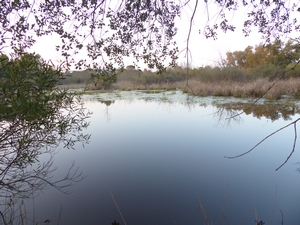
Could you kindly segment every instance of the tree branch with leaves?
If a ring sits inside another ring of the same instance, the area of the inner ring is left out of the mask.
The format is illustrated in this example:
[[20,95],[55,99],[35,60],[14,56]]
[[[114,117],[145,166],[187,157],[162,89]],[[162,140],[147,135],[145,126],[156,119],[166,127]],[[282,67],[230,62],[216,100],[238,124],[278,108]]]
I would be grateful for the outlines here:
[[[76,143],[87,143],[89,139],[89,135],[82,132],[88,125],[87,119],[90,113],[83,106],[79,98],[73,94],[61,89],[57,88],[57,81],[63,77],[62,72],[53,68],[37,56],[33,54],[24,54],[23,57],[11,59],[3,55],[0,68],[0,105],[0,146],[1,150],[0,155],[0,184],[1,188],[0,195],[2,197],[26,198],[31,197],[49,185],[65,192],[64,188],[79,180],[83,176],[76,170],[69,170],[64,178],[58,181],[52,180],[53,165],[53,157],[59,148],[73,148]],[[49,155],[48,161],[40,162],[39,157],[46,154]]]

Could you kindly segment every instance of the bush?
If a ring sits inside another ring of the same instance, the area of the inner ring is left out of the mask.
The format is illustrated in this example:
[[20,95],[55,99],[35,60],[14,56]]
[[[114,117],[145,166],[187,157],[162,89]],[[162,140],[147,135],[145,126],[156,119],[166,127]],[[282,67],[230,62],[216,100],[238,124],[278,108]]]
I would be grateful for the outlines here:
[[186,78],[186,77],[185,73],[182,73],[176,72],[172,70],[169,70],[161,74],[154,73],[146,75],[141,75],[140,77],[136,78],[135,82],[138,84],[148,85],[151,84],[156,84],[171,83],[185,80]]
[[285,70],[286,72],[285,77],[291,78],[292,77],[300,77],[300,65],[298,64],[296,64],[292,63],[288,65]]
[[253,69],[252,70],[250,76],[252,76],[254,78],[266,78],[273,79],[278,76],[284,73],[284,68],[278,66],[273,64],[268,64],[264,65],[261,65]]
[[111,85],[117,81],[117,76],[115,70],[109,70],[111,71],[105,70],[100,70],[95,73],[91,73],[91,79],[90,83],[94,84],[94,85],[99,87],[102,88],[107,89],[111,88]]

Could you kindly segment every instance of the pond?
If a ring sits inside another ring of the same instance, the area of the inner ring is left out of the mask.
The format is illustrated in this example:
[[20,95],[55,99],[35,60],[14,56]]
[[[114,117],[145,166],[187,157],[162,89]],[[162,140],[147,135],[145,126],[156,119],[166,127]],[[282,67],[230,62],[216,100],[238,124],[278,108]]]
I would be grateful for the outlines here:
[[[122,92],[96,93],[83,95],[84,104],[92,113],[87,133],[91,133],[90,144],[85,146],[77,145],[75,150],[62,149],[55,157],[55,164],[58,168],[54,174],[54,178],[64,174],[73,161],[87,177],[82,181],[70,187],[72,195],[66,195],[54,189],[44,190],[40,196],[28,202],[26,209],[29,215],[34,215],[35,220],[43,223],[49,220],[51,224],[93,224],[110,225],[115,220],[121,224],[134,225],[138,224],[157,225],[175,224],[179,225],[188,224],[255,224],[255,219],[270,224],[300,224],[300,194],[300,175],[298,171],[300,156],[298,144],[294,153],[283,167],[275,171],[287,158],[292,150],[294,139],[294,127],[290,126],[267,139],[248,154],[234,159],[228,159],[223,156],[235,156],[247,151],[268,135],[299,117],[297,102],[276,102],[270,103],[260,100],[256,106],[249,105],[249,100],[215,97],[190,97],[178,91],[156,92],[147,93],[140,91]],[[232,116],[244,111],[240,116]]]

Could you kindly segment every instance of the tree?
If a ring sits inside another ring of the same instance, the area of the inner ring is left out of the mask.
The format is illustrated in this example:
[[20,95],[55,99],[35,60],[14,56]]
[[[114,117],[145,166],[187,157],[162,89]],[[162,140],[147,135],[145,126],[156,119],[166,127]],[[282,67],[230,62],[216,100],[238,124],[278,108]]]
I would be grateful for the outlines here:
[[252,53],[252,49],[249,45],[245,50],[244,52],[242,51],[227,52],[226,55],[227,56],[226,61],[227,61],[226,64],[228,66],[232,66],[241,67],[241,68],[245,67],[246,63],[247,63],[246,54]]
[[[64,74],[45,62],[38,55],[32,54],[25,54],[20,57],[10,59],[3,54],[0,58],[0,145],[1,150],[0,155],[0,187],[1,185],[0,197],[18,199],[32,197],[38,194],[44,187],[51,186],[60,190],[66,192],[65,188],[82,178],[81,174],[71,168],[65,176],[60,180],[52,180],[52,173],[55,169],[52,165],[53,156],[57,151],[59,146],[62,147],[72,148],[76,142],[86,143],[90,136],[83,134],[82,130],[89,125],[86,119],[89,115],[75,95],[66,91],[56,87],[57,82]],[[39,162],[39,156],[43,154],[49,154],[49,160],[44,162]]]
[[262,43],[254,47],[249,46],[243,51],[226,52],[227,57],[225,62],[227,66],[235,66],[246,69],[253,69],[260,68],[261,71],[261,66],[267,66],[272,65],[278,68],[285,69],[288,65],[293,64],[298,62],[300,58],[300,53],[299,49],[300,45],[290,40],[285,43],[279,40],[277,40],[267,45]]
[[[80,1],[68,0],[59,1],[25,0],[14,0],[12,1],[2,1],[0,5],[1,9],[0,22],[1,29],[0,38],[0,49],[4,50],[8,45],[15,53],[28,50],[39,36],[56,35],[60,37],[62,43],[55,48],[65,57],[66,67],[75,64],[77,68],[86,67],[94,69],[116,67],[124,67],[123,57],[129,56],[135,58],[137,63],[142,60],[149,68],[155,68],[162,72],[168,66],[174,66],[179,52],[175,38],[177,32],[176,19],[180,17],[182,11],[188,8],[194,9],[190,15],[190,26],[199,8],[206,9],[207,22],[204,28],[204,36],[216,39],[220,31],[227,32],[236,30],[235,24],[229,20],[236,11],[247,10],[247,16],[244,20],[242,31],[247,35],[256,27],[264,40],[269,43],[272,39],[278,39],[293,32],[299,42],[297,35],[300,28],[298,18],[300,8],[297,2],[280,0],[272,2],[268,0],[259,1],[245,0],[241,1],[235,0],[215,0],[211,2],[205,1],[200,5],[198,0],[185,2],[170,0],[160,0],[156,1],[144,0],[124,0],[115,2],[103,0],[84,0]],[[78,59],[74,56],[81,52],[88,57],[84,59]],[[187,53],[189,50],[188,42],[190,33],[187,33]]]
[[109,89],[113,83],[114,83],[117,81],[117,77],[116,70],[113,68],[112,67],[110,71],[106,70],[102,70],[100,69],[93,73],[91,73],[91,78],[89,81],[90,84],[94,84],[96,86],[100,86],[100,88]]
[[[71,0],[61,1],[26,1],[1,2],[1,6],[2,12],[0,17],[1,27],[3,31],[0,35],[1,39],[0,44],[0,50],[9,42],[10,47],[16,52],[23,51],[30,48],[34,44],[35,40],[35,36],[27,36],[28,31],[32,32],[37,36],[56,34],[61,38],[62,44],[56,47],[66,59],[67,66],[74,62],[73,55],[83,50],[87,52],[87,56],[93,61],[82,59],[76,62],[76,67],[81,68],[82,66],[94,69],[98,69],[104,67],[110,68],[112,65],[120,67],[124,66],[122,57],[131,55],[138,60],[142,60],[151,68],[156,68],[163,70],[163,62],[169,58],[169,65],[175,64],[177,50],[175,43],[172,39],[176,33],[176,28],[174,22],[174,18],[179,15],[179,7],[172,1],[121,1],[114,5],[108,1],[97,1],[91,0],[75,1]],[[13,21],[11,16],[16,16]],[[66,27],[71,27],[70,31]]]

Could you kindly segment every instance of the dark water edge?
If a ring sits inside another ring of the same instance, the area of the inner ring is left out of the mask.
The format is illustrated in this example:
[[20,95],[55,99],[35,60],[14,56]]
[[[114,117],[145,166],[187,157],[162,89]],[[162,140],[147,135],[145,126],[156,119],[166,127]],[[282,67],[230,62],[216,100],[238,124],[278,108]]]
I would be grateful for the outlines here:
[[[268,224],[277,224],[282,222],[282,212],[284,216],[284,224],[300,224],[299,173],[296,172],[300,154],[298,149],[284,167],[276,172],[275,170],[286,158],[290,152],[294,137],[292,127],[281,132],[266,141],[250,154],[233,160],[225,159],[223,155],[235,155],[248,150],[268,134],[297,118],[299,114],[297,102],[275,102],[279,107],[275,107],[269,102],[259,102],[260,111],[249,107],[248,100],[229,98],[193,98],[176,91],[163,93],[121,92],[87,95],[83,96],[86,105],[93,113],[88,131],[92,134],[91,143],[84,148],[78,145],[75,151],[63,149],[56,155],[55,164],[58,168],[54,176],[62,176],[73,160],[83,173],[88,175],[85,180],[71,187],[73,195],[65,195],[53,189],[45,190],[39,197],[29,201],[26,208],[30,219],[34,210],[35,221],[44,222],[49,219],[52,224],[110,224],[115,220],[124,224],[116,205],[116,202],[127,224],[205,224],[205,215],[211,224],[255,224],[256,218]],[[228,122],[228,114],[246,112]],[[265,114],[261,113],[263,104],[269,106]]]

